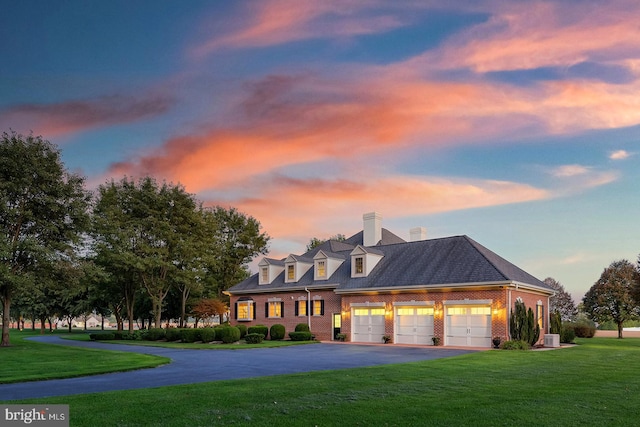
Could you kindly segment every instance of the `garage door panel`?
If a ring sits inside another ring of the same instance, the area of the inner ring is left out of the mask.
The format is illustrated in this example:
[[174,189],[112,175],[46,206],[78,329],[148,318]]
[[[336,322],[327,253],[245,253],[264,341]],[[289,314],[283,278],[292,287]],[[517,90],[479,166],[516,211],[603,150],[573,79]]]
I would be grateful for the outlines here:
[[384,309],[376,308],[357,308],[353,310],[353,326],[352,333],[354,342],[382,342],[385,330],[385,322]]
[[433,309],[421,307],[398,307],[396,310],[395,324],[396,328],[395,342],[401,344],[431,344],[431,339],[433,336]]
[[491,343],[491,323],[490,306],[466,306],[462,307],[451,307],[447,308],[446,328],[446,344],[456,346],[490,347]]

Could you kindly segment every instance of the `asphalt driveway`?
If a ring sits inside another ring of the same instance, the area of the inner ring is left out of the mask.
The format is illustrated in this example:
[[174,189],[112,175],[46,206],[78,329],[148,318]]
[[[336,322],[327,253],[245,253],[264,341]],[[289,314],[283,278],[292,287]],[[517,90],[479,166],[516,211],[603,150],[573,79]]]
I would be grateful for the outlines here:
[[41,336],[32,339],[45,343],[143,353],[171,358],[172,363],[155,368],[75,378],[0,385],[0,401],[113,391],[256,377],[317,371],[353,368],[427,360],[454,356],[474,352],[473,350],[385,345],[376,346],[349,344],[337,344],[325,343],[274,348],[235,350],[200,350],[174,349],[64,340],[56,336]]

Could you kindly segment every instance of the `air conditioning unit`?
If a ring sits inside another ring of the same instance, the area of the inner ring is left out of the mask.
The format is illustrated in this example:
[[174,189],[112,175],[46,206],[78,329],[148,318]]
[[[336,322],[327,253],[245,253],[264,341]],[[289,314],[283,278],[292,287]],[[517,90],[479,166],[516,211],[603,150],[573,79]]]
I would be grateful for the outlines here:
[[544,337],[544,347],[546,347],[555,348],[560,347],[560,335],[558,334],[545,334]]

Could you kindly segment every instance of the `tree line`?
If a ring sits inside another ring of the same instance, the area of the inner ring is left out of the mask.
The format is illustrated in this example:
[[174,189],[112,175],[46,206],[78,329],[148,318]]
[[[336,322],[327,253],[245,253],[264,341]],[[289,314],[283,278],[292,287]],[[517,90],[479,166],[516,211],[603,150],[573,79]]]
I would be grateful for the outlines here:
[[256,219],[232,208],[206,207],[181,185],[157,181],[149,176],[136,180],[128,177],[106,182],[93,191],[87,191],[84,177],[66,170],[57,147],[39,136],[23,135],[13,132],[3,133],[0,142],[0,223],[2,230],[0,241],[0,299],[2,303],[2,337],[0,346],[9,346],[9,326],[12,319],[28,318],[40,321],[42,326],[53,318],[67,319],[70,325],[73,318],[92,312],[115,317],[120,331],[126,318],[131,331],[138,319],[148,320],[159,327],[163,319],[179,319],[181,326],[193,309],[201,315],[219,312],[227,299],[223,292],[249,275],[248,264],[256,255],[267,253],[269,238]]

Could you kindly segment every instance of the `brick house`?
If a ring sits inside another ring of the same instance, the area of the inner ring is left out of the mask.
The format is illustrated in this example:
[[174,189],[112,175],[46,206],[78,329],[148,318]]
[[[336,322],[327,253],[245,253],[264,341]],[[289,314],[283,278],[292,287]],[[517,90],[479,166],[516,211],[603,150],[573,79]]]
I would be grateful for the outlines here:
[[334,340],[337,333],[346,334],[348,341],[381,343],[386,335],[396,344],[432,345],[432,337],[439,337],[443,346],[491,347],[492,337],[509,338],[509,313],[519,299],[533,310],[541,330],[541,339],[548,330],[548,316],[549,298],[554,292],[542,282],[468,237],[458,236],[426,240],[426,229],[419,227],[411,230],[411,241],[407,242],[381,226],[381,216],[375,212],[363,215],[364,226],[362,231],[343,241],[328,241],[302,255],[290,255],[281,261],[264,257],[258,265],[259,272],[229,289],[232,322],[264,325],[283,324],[289,333],[299,323],[307,323],[318,340]]

